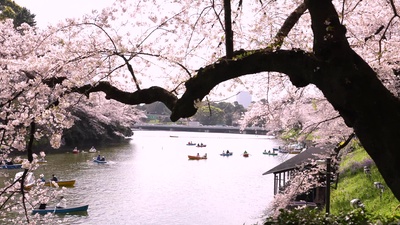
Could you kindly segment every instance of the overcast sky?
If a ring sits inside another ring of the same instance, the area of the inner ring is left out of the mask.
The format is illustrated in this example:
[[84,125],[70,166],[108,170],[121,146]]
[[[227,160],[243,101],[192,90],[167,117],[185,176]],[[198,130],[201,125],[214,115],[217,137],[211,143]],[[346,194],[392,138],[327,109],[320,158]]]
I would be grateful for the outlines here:
[[111,5],[115,0],[54,0],[13,0],[22,7],[26,7],[32,13],[36,15],[36,21],[38,27],[43,28],[50,24],[54,24],[63,19],[68,18],[74,18],[79,17],[85,14],[89,14],[93,9],[98,9],[98,10]]

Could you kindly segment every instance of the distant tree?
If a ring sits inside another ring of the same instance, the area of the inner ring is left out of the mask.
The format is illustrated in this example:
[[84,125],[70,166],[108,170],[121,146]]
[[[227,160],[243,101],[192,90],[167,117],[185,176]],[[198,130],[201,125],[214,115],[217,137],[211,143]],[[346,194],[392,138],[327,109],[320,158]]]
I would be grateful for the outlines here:
[[197,112],[193,117],[202,124],[205,125],[212,125],[223,124],[224,114],[223,110],[221,110],[221,109],[211,105],[212,106],[203,106],[199,108]]
[[236,101],[234,101],[234,112],[237,113],[243,113],[247,111],[244,107],[244,106],[240,104]]
[[20,6],[13,1],[9,0],[0,0],[0,12],[1,10],[0,16],[0,20],[3,20],[9,18],[9,19],[13,19],[14,28],[18,28],[21,24],[26,23],[33,27],[36,26],[35,15],[30,12],[31,11],[24,7]]
[[27,8],[23,7],[22,9],[18,11],[18,12],[14,18],[14,27],[19,27],[21,24],[26,23],[33,27],[37,26],[36,25],[36,23],[35,16],[37,15],[31,13]]
[[221,108],[219,109],[223,110],[223,124],[231,126],[233,122],[234,118],[234,107],[232,103],[228,102],[218,102],[220,103],[216,103],[216,107]]

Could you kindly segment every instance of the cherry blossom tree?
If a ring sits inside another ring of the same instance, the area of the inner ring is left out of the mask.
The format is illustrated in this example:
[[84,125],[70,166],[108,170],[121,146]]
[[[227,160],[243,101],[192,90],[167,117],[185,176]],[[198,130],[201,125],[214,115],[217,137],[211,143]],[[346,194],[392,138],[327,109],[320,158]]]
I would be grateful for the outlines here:
[[[289,142],[298,142],[311,141],[316,145],[320,145],[335,144],[341,142],[344,138],[353,133],[352,129],[346,126],[343,120],[340,116],[323,96],[321,92],[316,91],[314,86],[309,86],[296,91],[292,90],[294,88],[284,89],[280,89],[277,94],[280,98],[270,101],[264,99],[251,105],[250,109],[242,118],[240,122],[242,128],[250,125],[262,123],[268,129],[270,134],[276,135],[280,135]],[[291,133],[294,135],[289,135]]]
[[[30,162],[34,161],[29,148],[32,140],[48,135],[54,148],[59,146],[62,131],[73,124],[73,120],[67,108],[84,97],[88,97],[97,92],[103,92],[108,100],[112,99],[128,105],[148,104],[158,101],[164,103],[171,111],[171,121],[193,116],[204,98],[230,85],[244,85],[253,82],[252,90],[268,93],[264,85],[259,86],[260,82],[269,84],[291,82],[296,88],[315,87],[330,104],[346,125],[353,129],[396,197],[400,198],[400,173],[397,167],[400,155],[397,149],[400,143],[397,133],[397,126],[400,122],[399,103],[396,93],[398,69],[398,4],[392,0],[362,1],[351,0],[345,1],[317,0],[261,1],[246,2],[240,1],[136,1],[131,3],[120,0],[114,6],[81,18],[69,19],[42,30],[35,29],[23,23],[16,33],[11,20],[0,23],[0,76],[2,88],[0,93],[1,149],[5,154],[15,150],[27,150]],[[305,126],[307,117],[297,119]],[[267,72],[269,79],[258,78]],[[317,98],[317,108],[323,103]]]

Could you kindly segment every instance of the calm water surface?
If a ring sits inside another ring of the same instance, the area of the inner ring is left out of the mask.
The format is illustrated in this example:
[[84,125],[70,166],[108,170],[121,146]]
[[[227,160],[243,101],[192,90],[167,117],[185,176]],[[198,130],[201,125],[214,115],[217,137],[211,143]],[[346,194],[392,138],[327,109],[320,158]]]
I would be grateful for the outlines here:
[[[156,224],[179,225],[236,225],[261,223],[259,218],[273,197],[273,175],[262,176],[262,173],[270,169],[283,161],[282,156],[270,156],[261,154],[264,149],[268,150],[279,144],[276,139],[270,139],[266,136],[231,134],[184,132],[150,131],[135,131],[134,137],[129,144],[118,146],[111,148],[98,149],[106,158],[109,163],[105,164],[96,164],[91,161],[96,153],[85,153],[75,154],[67,153],[46,155],[48,163],[40,168],[35,174],[44,173],[47,179],[54,173],[62,180],[76,179],[76,184],[74,188],[67,188],[64,195],[67,199],[70,206],[77,205],[89,204],[88,214],[58,216],[66,224],[119,224],[149,225]],[[187,155],[194,155],[198,153],[208,155],[208,160],[188,160]],[[206,148],[198,148],[194,146],[185,146],[188,141],[207,144]],[[233,156],[223,157],[219,155],[223,150],[229,150],[233,152]],[[246,149],[251,157],[245,158],[241,155]]]

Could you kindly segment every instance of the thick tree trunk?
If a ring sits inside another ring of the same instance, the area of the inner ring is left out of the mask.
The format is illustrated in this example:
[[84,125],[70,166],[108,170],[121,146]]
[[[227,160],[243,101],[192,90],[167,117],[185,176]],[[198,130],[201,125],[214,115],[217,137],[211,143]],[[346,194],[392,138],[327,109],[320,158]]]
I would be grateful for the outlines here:
[[380,172],[397,199],[400,199],[400,169],[397,168],[397,163],[400,162],[400,154],[399,150],[400,142],[400,138],[397,132],[400,121],[400,101],[383,86],[377,75],[367,63],[350,48],[345,35],[346,30],[339,22],[338,16],[330,0],[308,0],[308,7],[312,20],[312,27],[314,34],[314,51],[318,61],[320,61],[320,66],[314,75],[312,81],[324,94],[327,99],[341,115],[344,119],[347,125],[354,128],[355,133],[368,153],[375,162]]
[[368,65],[353,52],[353,61],[344,60],[322,66],[319,73],[314,76],[313,82],[324,94],[327,99],[341,115],[344,119],[347,125],[354,128],[355,133],[368,153],[375,162],[380,172],[398,200],[400,197],[400,169],[397,168],[397,163],[400,162],[400,154],[399,150],[400,142],[400,138],[397,132],[400,121],[400,102],[382,84]]

